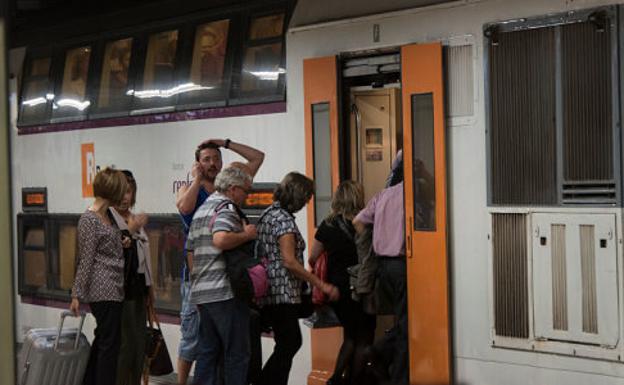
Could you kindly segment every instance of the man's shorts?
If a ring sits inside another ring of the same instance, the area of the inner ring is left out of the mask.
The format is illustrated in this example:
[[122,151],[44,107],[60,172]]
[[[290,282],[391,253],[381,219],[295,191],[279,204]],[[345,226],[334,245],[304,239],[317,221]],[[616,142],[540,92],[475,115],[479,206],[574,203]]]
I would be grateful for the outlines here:
[[190,297],[190,281],[185,280],[181,284],[181,303],[182,301],[180,316],[181,322],[180,326],[181,334],[181,340],[179,346],[178,356],[185,361],[192,362],[196,360],[199,340],[199,313],[196,306],[189,303]]

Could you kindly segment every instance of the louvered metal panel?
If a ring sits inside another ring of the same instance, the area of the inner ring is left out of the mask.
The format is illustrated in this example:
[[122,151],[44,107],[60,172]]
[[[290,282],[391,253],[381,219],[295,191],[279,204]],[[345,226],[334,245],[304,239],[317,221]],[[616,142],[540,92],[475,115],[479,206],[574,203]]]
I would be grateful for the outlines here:
[[521,338],[528,338],[529,330],[528,303],[527,254],[526,216],[522,214],[492,214],[493,265],[494,277],[494,303],[495,331],[497,335],[502,336]]
[[580,233],[581,269],[582,291],[582,307],[583,315],[582,317],[583,331],[588,333],[598,334],[598,319],[597,304],[596,281],[595,239],[595,226],[591,225],[582,225],[579,227]]
[[611,181],[613,177],[613,137],[612,116],[611,41],[610,28],[600,28],[592,23],[578,23],[569,25],[561,26],[561,64],[563,116],[563,168],[565,181]]
[[567,314],[568,310],[567,281],[566,254],[566,235],[565,237],[566,226],[562,224],[554,224],[551,226],[552,248],[552,293],[553,329],[560,330],[568,330],[568,319]]
[[460,46],[448,46],[444,48],[446,63],[446,87],[447,105],[446,112],[448,117],[461,117],[472,116],[474,112],[474,84],[473,61],[473,45],[462,45]]
[[554,29],[550,27],[521,31],[498,33],[489,43],[490,61],[490,131],[491,197],[492,203],[517,205],[528,204],[553,204],[557,203],[556,158],[555,51]]

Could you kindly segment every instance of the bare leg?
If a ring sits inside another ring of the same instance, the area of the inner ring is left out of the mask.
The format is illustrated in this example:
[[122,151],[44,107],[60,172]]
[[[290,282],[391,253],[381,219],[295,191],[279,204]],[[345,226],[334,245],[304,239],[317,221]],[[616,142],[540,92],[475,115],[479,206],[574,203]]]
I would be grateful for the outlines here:
[[187,383],[188,377],[193,363],[191,360],[191,362],[178,358],[177,364],[178,380],[178,384],[181,385],[186,385]]

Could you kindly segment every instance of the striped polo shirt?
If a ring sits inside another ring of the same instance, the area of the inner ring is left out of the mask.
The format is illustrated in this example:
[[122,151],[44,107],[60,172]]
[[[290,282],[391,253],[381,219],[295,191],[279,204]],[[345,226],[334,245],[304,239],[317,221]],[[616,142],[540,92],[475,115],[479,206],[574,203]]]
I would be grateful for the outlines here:
[[[243,226],[240,218],[237,213],[233,203],[222,205],[223,202],[229,200],[225,195],[215,192],[200,206],[193,217],[188,236],[186,246],[187,250],[193,252],[193,268],[191,274],[191,282],[190,303],[195,305],[230,300],[234,295],[226,271],[226,264],[221,250],[213,245],[213,234],[220,231],[235,232],[243,232]],[[218,207],[219,211],[214,213]]]

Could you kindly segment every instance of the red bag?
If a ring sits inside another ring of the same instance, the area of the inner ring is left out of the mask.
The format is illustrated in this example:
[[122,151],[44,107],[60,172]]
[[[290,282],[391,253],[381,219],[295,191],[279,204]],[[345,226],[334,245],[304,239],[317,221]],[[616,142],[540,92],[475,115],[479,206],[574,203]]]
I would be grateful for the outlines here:
[[[318,277],[324,282],[327,280],[327,252],[323,251],[317,259],[313,268],[313,273]],[[314,286],[312,292],[312,303],[316,305],[322,305],[328,302],[328,298],[326,294],[322,292],[320,288]]]

